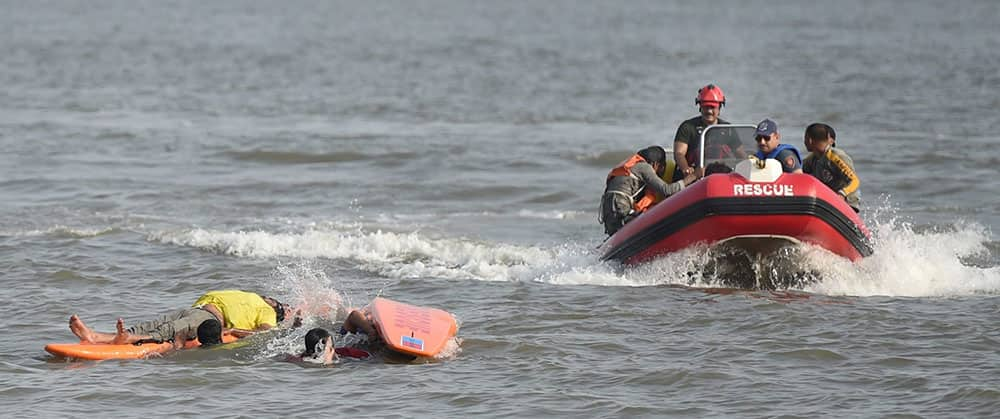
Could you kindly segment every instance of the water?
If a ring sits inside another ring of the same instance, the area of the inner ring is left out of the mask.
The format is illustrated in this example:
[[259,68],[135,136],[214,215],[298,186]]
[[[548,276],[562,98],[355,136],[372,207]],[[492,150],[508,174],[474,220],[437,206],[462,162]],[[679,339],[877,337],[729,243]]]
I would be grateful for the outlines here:
[[[0,19],[0,258],[6,314],[0,322],[0,405],[10,417],[117,416],[549,416],[992,416],[1000,405],[996,322],[1000,314],[1000,217],[997,142],[1000,41],[992,30],[1000,5],[981,0],[946,5],[922,1],[660,3],[656,2],[377,2],[89,2],[5,2]],[[824,279],[800,289],[773,292],[717,290],[711,279],[689,284],[687,273],[701,264],[704,253],[693,249],[626,271],[599,261],[596,207],[608,169],[638,147],[668,143],[679,122],[695,115],[694,92],[711,81],[723,87],[729,99],[721,117],[737,123],[776,119],[786,141],[799,146],[805,125],[819,120],[833,125],[863,178],[864,217],[875,236],[875,255],[855,265],[810,248],[802,256]],[[147,361],[66,363],[43,352],[44,343],[73,340],[65,322],[73,312],[103,330],[121,315],[130,323],[189,304],[205,290],[243,287],[307,306],[309,325],[333,326],[321,310],[325,304],[362,305],[376,295],[447,309],[460,320],[459,342],[440,359],[425,363],[345,362],[333,368],[306,368],[273,360],[298,348],[303,330],[261,337],[228,351],[194,351]]]

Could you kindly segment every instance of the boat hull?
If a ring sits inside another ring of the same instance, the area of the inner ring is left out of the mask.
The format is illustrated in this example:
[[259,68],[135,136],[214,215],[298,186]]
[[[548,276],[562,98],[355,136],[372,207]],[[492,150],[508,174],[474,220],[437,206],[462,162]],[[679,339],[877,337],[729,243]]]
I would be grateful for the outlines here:
[[756,253],[765,253],[799,243],[807,243],[822,247],[837,255],[855,261],[872,254],[868,231],[860,218],[840,196],[810,175],[785,173],[772,182],[751,182],[739,174],[711,174],[655,206],[623,227],[602,246],[604,260],[613,260],[628,264],[643,263],[663,255],[696,245],[712,245],[724,243]]

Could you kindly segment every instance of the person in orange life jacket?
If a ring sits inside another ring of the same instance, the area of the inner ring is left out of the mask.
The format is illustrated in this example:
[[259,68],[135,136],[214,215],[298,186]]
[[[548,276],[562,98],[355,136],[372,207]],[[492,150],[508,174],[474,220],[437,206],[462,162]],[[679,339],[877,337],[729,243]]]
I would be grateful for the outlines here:
[[794,146],[780,143],[780,136],[776,123],[769,119],[765,119],[759,123],[755,132],[755,138],[758,148],[756,155],[757,159],[775,159],[781,163],[783,172],[790,173],[802,173],[801,157],[798,150]]
[[[674,159],[676,166],[673,180],[679,180],[689,174],[694,174],[699,178],[704,176],[704,168],[694,168],[699,159],[699,144],[701,135],[706,127],[717,124],[730,124],[718,117],[727,100],[721,88],[712,84],[699,88],[696,104],[699,108],[700,115],[682,122],[676,132],[673,143]],[[733,137],[730,144],[724,145],[713,156],[706,152],[706,158],[740,157],[746,155],[741,143],[737,138]]]
[[842,196],[855,212],[860,212],[860,180],[854,169],[853,161],[850,156],[839,148],[835,148],[836,134],[832,127],[826,124],[814,123],[807,127],[804,136],[804,145],[810,153],[803,161],[803,172],[812,175]]
[[606,181],[606,188],[602,197],[599,221],[604,225],[606,234],[611,235],[618,231],[624,224],[645,211],[655,203],[658,194],[666,197],[676,193],[697,179],[693,173],[689,173],[682,180],[668,184],[661,179],[666,166],[666,152],[661,146],[652,146],[641,150],[615,167],[608,175]]

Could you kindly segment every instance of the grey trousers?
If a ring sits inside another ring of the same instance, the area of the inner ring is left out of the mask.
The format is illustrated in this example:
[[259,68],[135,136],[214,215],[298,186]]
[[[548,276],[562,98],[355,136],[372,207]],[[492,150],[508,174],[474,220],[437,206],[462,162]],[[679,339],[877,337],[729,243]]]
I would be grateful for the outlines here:
[[612,235],[629,221],[628,217],[632,210],[632,204],[629,199],[619,194],[611,193],[606,193],[602,196],[600,220],[604,226],[606,235]]
[[188,308],[164,315],[157,319],[139,323],[129,328],[128,332],[134,335],[149,335],[154,339],[160,341],[167,341],[172,340],[177,333],[184,333],[188,340],[196,338],[199,325],[206,320],[217,318],[208,311],[198,308]]

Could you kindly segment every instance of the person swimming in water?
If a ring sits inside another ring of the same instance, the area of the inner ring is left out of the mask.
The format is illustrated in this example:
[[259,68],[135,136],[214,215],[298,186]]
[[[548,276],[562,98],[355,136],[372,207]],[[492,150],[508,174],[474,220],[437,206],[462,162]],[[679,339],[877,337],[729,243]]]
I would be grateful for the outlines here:
[[307,362],[318,363],[324,365],[330,365],[336,363],[340,356],[362,359],[370,357],[370,353],[361,349],[349,347],[335,347],[333,337],[326,329],[318,327],[309,330],[304,337],[305,348],[303,352],[298,355],[290,356],[285,360],[292,362]]

